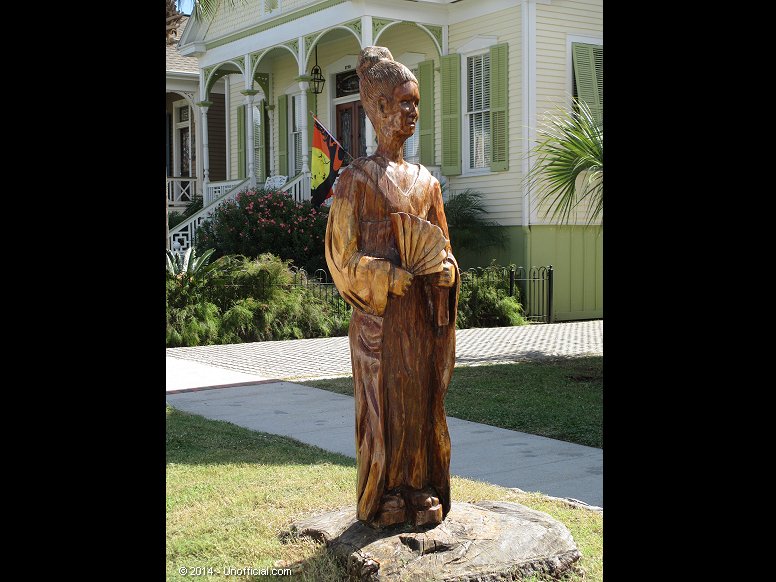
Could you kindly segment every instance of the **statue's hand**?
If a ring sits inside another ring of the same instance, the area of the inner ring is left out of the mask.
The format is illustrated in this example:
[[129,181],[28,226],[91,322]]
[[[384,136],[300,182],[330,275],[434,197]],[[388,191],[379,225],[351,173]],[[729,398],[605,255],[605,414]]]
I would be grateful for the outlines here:
[[413,276],[410,272],[397,266],[392,271],[391,279],[389,283],[389,292],[397,296],[403,295],[412,282]]
[[449,262],[444,262],[442,271],[431,275],[431,284],[436,286],[448,288],[452,287],[455,283],[456,279],[456,272],[454,264]]

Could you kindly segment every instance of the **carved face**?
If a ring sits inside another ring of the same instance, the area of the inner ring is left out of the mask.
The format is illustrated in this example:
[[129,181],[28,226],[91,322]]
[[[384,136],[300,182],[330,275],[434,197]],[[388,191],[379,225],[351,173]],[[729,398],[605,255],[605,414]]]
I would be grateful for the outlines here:
[[419,115],[418,106],[420,97],[417,84],[411,81],[395,86],[390,102],[380,97],[383,118],[380,131],[388,135],[398,135],[404,140],[413,135]]

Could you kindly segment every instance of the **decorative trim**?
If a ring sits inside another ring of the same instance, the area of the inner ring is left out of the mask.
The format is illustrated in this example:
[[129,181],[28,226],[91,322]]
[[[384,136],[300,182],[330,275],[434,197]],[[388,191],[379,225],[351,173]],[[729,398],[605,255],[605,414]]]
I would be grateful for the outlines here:
[[259,84],[265,97],[265,99],[269,100],[270,82],[270,74],[268,73],[255,72],[253,78],[255,82]]
[[[229,61],[223,63],[202,69],[205,80],[205,97],[209,96],[211,90],[214,84],[221,78],[230,74],[238,74],[238,72],[239,71],[229,71],[220,68]],[[240,71],[239,74],[242,74]]]
[[259,24],[239,32],[234,33],[206,43],[205,48],[209,50],[258,33],[301,18],[308,15],[330,8],[348,1],[349,0],[327,0],[317,4],[311,5],[289,14],[282,15],[267,22],[263,22]]
[[241,90],[240,93],[247,96],[249,95],[253,95],[257,94],[261,91],[260,90],[254,89],[244,89],[246,90]]
[[258,65],[260,61],[273,47],[272,47],[259,51],[250,54],[252,71],[251,72],[252,76],[255,76]]
[[298,39],[295,39],[281,44],[291,49],[295,55],[298,55],[298,51],[299,45]]
[[306,35],[304,38],[304,53],[306,57],[308,56],[311,51],[313,45],[321,33],[320,31]]
[[344,26],[345,26],[356,32],[357,35],[360,39],[362,28],[361,20],[360,18],[353,21],[345,23]]
[[437,49],[441,57],[443,48],[443,27],[440,25],[432,25],[417,23],[413,23],[417,26],[428,33],[432,38],[435,42]]
[[382,30],[390,25],[400,22],[401,21],[396,20],[380,18],[372,18],[372,26],[373,42],[377,42],[379,35]]

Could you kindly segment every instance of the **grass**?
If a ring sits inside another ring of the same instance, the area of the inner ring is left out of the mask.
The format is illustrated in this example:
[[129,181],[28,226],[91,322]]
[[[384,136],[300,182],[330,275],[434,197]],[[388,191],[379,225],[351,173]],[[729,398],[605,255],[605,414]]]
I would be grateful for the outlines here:
[[[344,569],[328,557],[322,546],[306,539],[296,538],[281,542],[279,536],[293,521],[311,513],[355,503],[356,472],[354,459],[303,444],[288,438],[251,431],[222,421],[214,421],[179,411],[167,406],[167,417],[167,545],[167,580],[185,580],[178,568],[213,568],[213,574],[198,579],[224,579],[217,572],[229,567],[271,568],[292,567],[293,575],[284,579],[327,582],[339,582],[347,578]],[[512,501],[547,513],[568,526],[582,555],[568,582],[599,582],[603,580],[603,518],[601,514],[533,493],[525,493],[453,476],[451,496],[454,500],[472,502],[483,499]],[[275,580],[279,577],[249,575],[228,577],[235,580]]]
[[[453,417],[594,447],[603,448],[603,357],[597,356],[519,363],[455,368],[445,403],[447,414]],[[298,383],[353,396],[352,376],[339,378],[300,382]]]

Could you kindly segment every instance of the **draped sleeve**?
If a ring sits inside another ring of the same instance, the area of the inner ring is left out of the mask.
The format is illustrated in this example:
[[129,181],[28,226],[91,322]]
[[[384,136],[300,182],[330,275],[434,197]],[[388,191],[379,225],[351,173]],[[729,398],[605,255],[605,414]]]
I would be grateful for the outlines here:
[[363,190],[368,186],[363,172],[353,167],[348,167],[340,175],[333,203],[330,209],[325,238],[325,258],[336,287],[347,302],[371,315],[383,316],[387,302],[388,291],[392,278],[393,264],[386,259],[367,255],[360,249],[359,238],[359,218],[360,202],[363,198]]
[[450,237],[444,209],[444,205],[441,193],[441,188],[437,179],[432,177],[431,190],[431,203],[427,218],[431,223],[439,226],[442,230],[448,242],[445,248],[448,256],[445,261],[456,266],[456,275],[458,275],[458,267],[457,260],[454,258],[450,242]]

